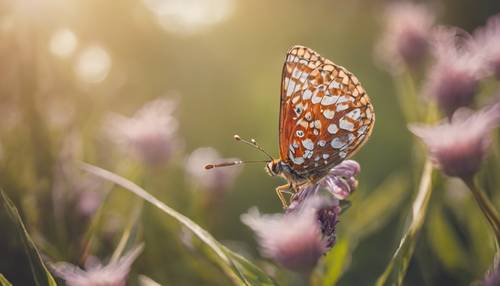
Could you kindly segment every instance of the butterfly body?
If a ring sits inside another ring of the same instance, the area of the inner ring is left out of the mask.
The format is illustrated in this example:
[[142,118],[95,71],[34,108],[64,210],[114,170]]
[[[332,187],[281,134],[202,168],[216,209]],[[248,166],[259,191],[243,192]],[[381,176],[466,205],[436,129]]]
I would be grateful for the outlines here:
[[283,178],[287,181],[293,186],[300,185],[309,182],[307,178],[295,172],[292,167],[283,161],[279,159],[277,160],[273,160],[268,163],[267,168],[268,173],[272,176],[279,176]]
[[311,49],[301,46],[294,46],[288,52],[283,66],[280,103],[279,136],[280,159],[269,162],[267,168],[270,174],[281,176],[289,183],[285,186],[278,187],[277,193],[285,207],[286,203],[281,193],[288,190],[294,193],[300,191],[301,187],[316,183],[328,173],[333,167],[354,154],[364,144],[371,133],[374,125],[375,117],[370,99],[356,77],[344,67],[335,64]]

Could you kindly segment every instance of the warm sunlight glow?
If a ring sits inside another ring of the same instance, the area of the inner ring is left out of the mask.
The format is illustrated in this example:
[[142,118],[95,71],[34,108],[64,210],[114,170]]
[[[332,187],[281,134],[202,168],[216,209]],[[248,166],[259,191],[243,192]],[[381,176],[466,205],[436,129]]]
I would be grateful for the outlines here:
[[187,34],[196,32],[221,22],[229,16],[233,10],[234,0],[144,0],[147,7],[155,14],[160,25],[166,30],[170,32]]
[[107,76],[110,70],[111,66],[111,59],[107,51],[100,46],[96,45],[87,48],[81,52],[77,60],[75,67],[75,71],[77,75],[83,82],[92,83],[97,83],[103,81]]
[[52,54],[61,58],[65,58],[71,56],[74,52],[77,46],[78,42],[77,38],[71,30],[67,29],[60,29],[55,32],[52,36],[49,43],[49,49]]

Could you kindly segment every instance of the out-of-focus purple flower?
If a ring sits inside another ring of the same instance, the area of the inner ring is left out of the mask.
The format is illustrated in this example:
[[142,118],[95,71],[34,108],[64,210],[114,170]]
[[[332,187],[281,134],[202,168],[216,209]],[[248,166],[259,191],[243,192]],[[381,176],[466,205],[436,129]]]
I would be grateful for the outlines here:
[[75,164],[82,156],[82,140],[80,132],[70,132],[64,139],[53,170],[54,175],[54,180],[52,192],[54,211],[57,219],[63,220],[70,219],[72,215],[76,215],[76,219],[83,223],[84,219],[89,219],[100,206],[105,195],[108,190],[105,186],[105,182],[91,175],[82,173]]
[[110,115],[107,122],[106,128],[111,137],[116,143],[129,148],[136,156],[147,164],[154,167],[164,164],[171,156],[174,149],[178,146],[179,140],[177,132],[178,126],[178,122],[172,114],[176,107],[176,102],[164,98],[160,98],[146,104],[131,117],[126,117],[116,114]]
[[317,263],[320,258],[328,249],[329,242],[323,235],[319,219],[318,221],[317,211],[319,207],[319,201],[315,199],[310,199],[294,211],[283,214],[261,215],[256,208],[252,209],[241,217],[242,221],[246,224],[256,233],[261,250],[262,255],[272,259],[281,265],[291,270],[299,272],[307,273],[311,271]]
[[336,226],[339,221],[339,217],[341,210],[338,200],[345,200],[357,188],[358,182],[355,177],[359,174],[361,169],[360,164],[353,160],[345,160],[338,165],[331,169],[327,175],[317,183],[300,190],[297,194],[293,196],[290,204],[286,211],[289,213],[294,211],[303,207],[304,202],[306,202],[311,198],[315,197],[321,189],[327,190],[333,197],[332,201],[317,209],[317,215],[323,236],[327,242],[327,247],[330,248],[335,244],[336,238]]
[[[215,168],[207,170],[203,167],[208,163],[212,163],[221,160],[219,154],[215,149],[208,147],[203,147],[195,150],[188,157],[185,164],[186,173],[190,182],[202,188],[201,189],[217,193],[221,193],[228,189],[234,182],[237,176],[241,171],[241,166],[234,166],[222,168]],[[239,159],[231,158],[227,161],[235,161]]]
[[361,167],[355,160],[345,160],[338,165],[332,168],[327,175],[316,184],[308,186],[300,191],[293,199],[292,204],[303,201],[308,197],[312,195],[316,195],[320,189],[325,189],[337,199],[342,200],[346,199],[356,188],[358,184],[356,177],[360,173]]
[[496,286],[500,285],[500,263],[496,261],[494,266],[487,275],[482,285],[485,286]]
[[112,262],[104,266],[99,263],[89,266],[86,271],[77,266],[64,262],[59,262],[51,265],[54,274],[63,279],[68,286],[85,286],[89,285],[98,286],[121,286],[126,285],[127,278],[130,271],[131,266],[133,263],[143,250],[143,246],[141,245],[132,250],[115,262]]
[[432,51],[435,58],[435,62],[428,72],[423,94],[436,101],[440,109],[450,118],[454,111],[458,108],[468,106],[473,103],[474,97],[478,88],[479,80],[485,76],[485,72],[478,47],[472,39],[466,32],[453,28],[446,28],[440,27],[433,32]]
[[427,146],[432,160],[446,175],[456,177],[465,178],[469,178],[477,172],[486,155],[491,142],[490,131],[500,123],[500,103],[491,106],[474,113],[464,109],[458,110],[453,116],[450,122],[445,122],[435,126],[430,126],[410,125],[408,129],[421,138]]
[[416,4],[408,2],[399,2],[388,5],[382,15],[385,22],[385,31],[380,42],[376,48],[376,54],[388,67],[391,72],[396,73],[401,72],[405,65],[414,67],[421,63],[427,54],[431,29],[434,23],[435,15],[433,11],[430,7],[420,4]]
[[500,80],[500,15],[497,15],[490,18],[489,19],[485,27],[480,28],[475,31],[474,36],[478,46],[479,52],[482,56],[485,64],[488,71],[494,74],[496,78]]

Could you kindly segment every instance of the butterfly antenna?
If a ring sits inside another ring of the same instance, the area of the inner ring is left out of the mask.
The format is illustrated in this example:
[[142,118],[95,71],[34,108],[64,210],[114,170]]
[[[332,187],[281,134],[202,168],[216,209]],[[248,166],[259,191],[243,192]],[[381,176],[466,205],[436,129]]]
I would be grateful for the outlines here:
[[257,149],[262,152],[272,161],[273,159],[273,157],[262,148],[258,145],[255,139],[251,138],[249,142],[249,140],[242,139],[239,135],[234,135],[234,139],[237,141],[240,141]]
[[236,161],[227,162],[212,164],[208,164],[203,167],[207,170],[220,167],[224,167],[238,165],[248,163],[260,163],[267,162],[263,160],[255,161],[248,161],[234,160]]

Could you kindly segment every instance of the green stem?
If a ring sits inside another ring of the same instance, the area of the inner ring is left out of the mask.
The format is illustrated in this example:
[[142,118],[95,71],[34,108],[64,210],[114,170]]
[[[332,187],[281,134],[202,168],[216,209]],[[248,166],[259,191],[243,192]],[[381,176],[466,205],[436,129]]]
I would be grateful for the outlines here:
[[479,188],[475,182],[474,178],[472,176],[467,178],[461,178],[471,191],[475,199],[483,213],[487,219],[490,225],[495,233],[497,244],[500,240],[500,220],[497,212],[495,208],[491,202],[488,198]]

